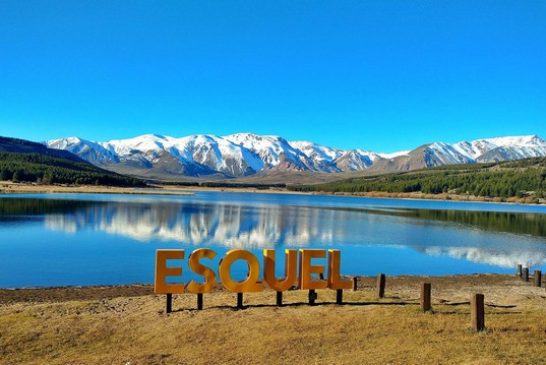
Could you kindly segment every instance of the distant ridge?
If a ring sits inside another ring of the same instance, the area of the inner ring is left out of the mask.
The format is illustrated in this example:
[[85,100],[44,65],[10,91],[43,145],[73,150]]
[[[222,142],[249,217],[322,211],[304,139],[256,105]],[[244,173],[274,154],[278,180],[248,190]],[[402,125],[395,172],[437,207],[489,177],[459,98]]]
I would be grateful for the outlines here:
[[36,182],[44,184],[52,184],[56,183],[65,184],[103,185],[124,186],[145,186],[144,182],[134,178],[122,176],[116,173],[102,169],[67,151],[49,148],[43,144],[25,140],[0,136],[0,180],[9,180],[17,182]]
[[35,153],[48,156],[62,158],[74,161],[84,162],[81,158],[68,151],[61,150],[49,148],[43,144],[26,140],[14,138],[0,136],[0,152],[29,153]]
[[402,151],[388,154],[369,151],[365,149],[341,150],[306,141],[289,141],[281,137],[248,133],[239,133],[221,137],[213,135],[194,135],[178,138],[153,134],[139,136],[135,138],[96,142],[76,137],[61,138],[44,142],[48,147],[68,151],[97,166],[121,173],[154,178],[174,178],[183,177],[206,178],[237,178],[273,174],[279,171],[305,172],[330,174],[334,173],[368,171],[374,173],[405,171],[452,164],[464,164],[480,162],[494,162],[546,156],[546,142],[536,135],[501,137],[480,139],[449,144],[441,142],[428,143],[409,151]]

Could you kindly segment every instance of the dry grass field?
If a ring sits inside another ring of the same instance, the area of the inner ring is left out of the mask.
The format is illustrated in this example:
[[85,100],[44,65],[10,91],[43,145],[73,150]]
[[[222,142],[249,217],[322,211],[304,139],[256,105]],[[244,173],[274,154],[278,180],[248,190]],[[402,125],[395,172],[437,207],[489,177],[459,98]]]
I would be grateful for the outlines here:
[[[285,293],[286,307],[275,307],[275,294],[271,291],[245,295],[245,310],[235,310],[235,295],[221,290],[205,296],[205,310],[195,311],[195,295],[175,295],[172,314],[164,314],[165,297],[152,295],[150,286],[0,290],[0,364],[542,364],[546,363],[546,291],[511,276],[491,275],[432,277],[387,277],[386,298],[378,300],[375,294],[373,278],[360,278],[358,292],[346,291],[343,296],[347,304],[334,305],[335,291],[318,291],[318,306],[307,306],[307,292],[294,290]],[[485,294],[487,331],[475,334],[470,330],[469,297],[477,291]],[[422,313],[419,309],[419,285],[424,280],[432,282],[433,313]]]

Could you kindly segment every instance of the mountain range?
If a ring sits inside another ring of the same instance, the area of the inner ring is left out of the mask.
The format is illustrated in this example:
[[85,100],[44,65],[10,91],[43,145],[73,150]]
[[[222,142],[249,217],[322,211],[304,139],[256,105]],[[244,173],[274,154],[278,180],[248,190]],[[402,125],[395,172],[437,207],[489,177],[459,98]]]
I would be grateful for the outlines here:
[[248,133],[239,133],[226,136],[194,135],[178,138],[153,134],[144,135],[133,138],[98,142],[75,137],[57,139],[44,142],[48,147],[68,151],[97,166],[115,172],[150,178],[168,179],[193,178],[237,178],[268,175],[280,172],[302,172],[330,174],[352,172],[380,173],[412,170],[450,164],[466,164],[482,162],[494,162],[546,156],[546,141],[536,135],[488,138],[451,144],[440,142],[424,144],[414,149],[387,154],[360,149],[343,150],[329,147],[306,141],[290,141],[278,136],[260,135]]

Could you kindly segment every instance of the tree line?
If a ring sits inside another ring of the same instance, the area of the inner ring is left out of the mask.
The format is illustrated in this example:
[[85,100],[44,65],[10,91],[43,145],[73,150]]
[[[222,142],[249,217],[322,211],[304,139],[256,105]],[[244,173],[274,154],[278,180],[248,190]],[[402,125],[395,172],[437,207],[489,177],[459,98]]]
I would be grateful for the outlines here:
[[44,184],[67,184],[90,185],[125,186],[137,187],[147,185],[142,181],[135,178],[119,175],[96,167],[84,161],[74,161],[62,158],[43,155],[36,153],[24,153],[0,152],[0,180],[4,181],[23,182],[32,182]]
[[335,182],[313,185],[302,185],[290,186],[289,190],[302,191],[348,192],[354,193],[365,192],[378,192],[401,193],[419,192],[430,194],[450,193],[488,197],[523,197],[531,194],[538,198],[546,197],[546,159],[530,159],[521,161],[497,164],[443,166],[439,168],[410,172],[354,178]]

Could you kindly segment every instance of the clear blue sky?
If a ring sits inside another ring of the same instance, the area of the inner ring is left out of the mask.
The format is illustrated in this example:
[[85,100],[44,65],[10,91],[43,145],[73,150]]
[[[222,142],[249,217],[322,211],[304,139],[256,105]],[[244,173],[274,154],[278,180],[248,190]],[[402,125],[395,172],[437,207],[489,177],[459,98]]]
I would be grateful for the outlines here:
[[94,140],[130,137],[146,133],[180,136],[197,133],[225,134],[242,131],[281,135],[291,139],[306,139],[340,148],[360,147],[380,151],[394,151],[437,140],[449,142],[480,137],[536,133],[546,138],[546,1],[381,1],[120,1],[64,1],[0,0],[0,134],[36,140],[75,135]]

